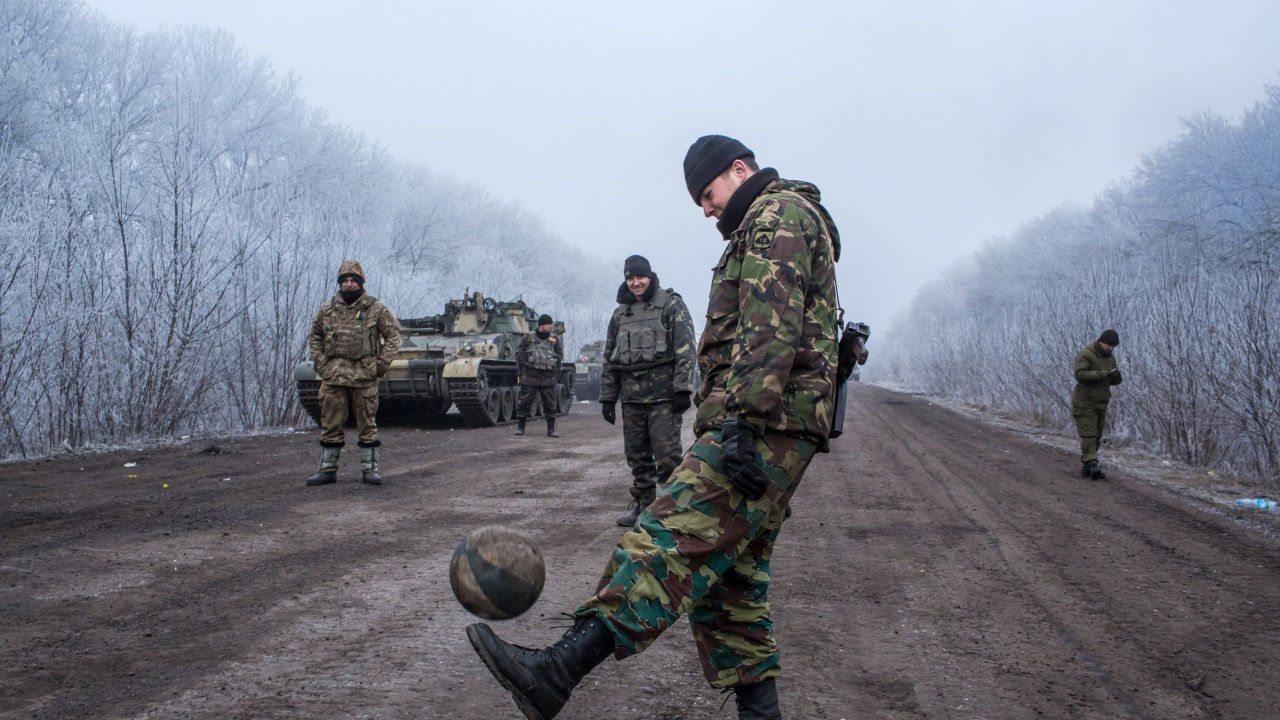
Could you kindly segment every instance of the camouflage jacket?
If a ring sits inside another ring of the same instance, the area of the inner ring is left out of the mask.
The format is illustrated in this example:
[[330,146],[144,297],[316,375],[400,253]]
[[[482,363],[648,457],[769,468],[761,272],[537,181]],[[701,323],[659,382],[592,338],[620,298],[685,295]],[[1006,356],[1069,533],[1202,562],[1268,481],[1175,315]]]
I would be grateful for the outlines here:
[[535,330],[523,336],[517,346],[516,354],[520,384],[538,387],[552,387],[558,382],[560,368],[563,361],[563,350],[561,338],[554,332],[546,339],[539,338]]
[[1082,349],[1076,357],[1073,366],[1073,374],[1077,382],[1072,395],[1072,405],[1074,409],[1105,410],[1111,397],[1111,386],[1120,384],[1122,380],[1119,371],[1112,375],[1110,371],[1117,368],[1117,361],[1113,354],[1104,355],[1095,342]]
[[651,403],[667,401],[676,393],[693,391],[694,363],[696,359],[694,327],[688,310],[680,295],[669,289],[658,289],[648,301],[638,301],[624,283],[618,293],[619,306],[612,315],[606,336],[605,355],[606,365],[601,377],[600,402]]
[[375,298],[365,293],[351,304],[346,303],[339,293],[323,304],[313,320],[309,341],[309,347],[316,372],[324,383],[332,385],[367,387],[374,385],[398,353],[400,341],[399,323],[391,311]]
[[702,380],[696,396],[698,407],[694,428],[698,435],[715,428],[727,417],[743,417],[759,434],[764,430],[812,440],[826,451],[834,406],[838,311],[835,266],[839,253],[839,232],[821,204],[818,188],[808,183],[780,179],[770,182],[753,201],[739,225],[727,237],[727,247],[714,270],[706,322],[698,357]]

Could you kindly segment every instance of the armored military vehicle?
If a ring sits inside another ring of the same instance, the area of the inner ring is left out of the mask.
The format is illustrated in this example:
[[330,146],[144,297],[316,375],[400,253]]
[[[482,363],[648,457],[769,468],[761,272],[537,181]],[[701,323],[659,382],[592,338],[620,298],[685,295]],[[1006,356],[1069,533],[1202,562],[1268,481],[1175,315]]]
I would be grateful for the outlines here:
[[575,395],[577,399],[594,401],[599,399],[601,387],[601,378],[604,366],[604,353],[605,341],[596,341],[581,347],[575,365]]
[[[399,353],[379,383],[379,420],[416,420],[445,414],[455,405],[469,427],[486,427],[514,421],[517,394],[515,349],[522,336],[534,329],[538,314],[519,299],[502,303],[477,292],[447,302],[443,314],[421,318],[401,319],[401,345]],[[312,418],[319,422],[319,379],[310,360],[296,366],[295,375],[300,401]],[[544,409],[537,399],[531,412],[534,417],[568,413],[573,399],[574,363],[564,363],[556,389],[557,407]],[[557,324],[556,332],[563,334],[563,324]]]

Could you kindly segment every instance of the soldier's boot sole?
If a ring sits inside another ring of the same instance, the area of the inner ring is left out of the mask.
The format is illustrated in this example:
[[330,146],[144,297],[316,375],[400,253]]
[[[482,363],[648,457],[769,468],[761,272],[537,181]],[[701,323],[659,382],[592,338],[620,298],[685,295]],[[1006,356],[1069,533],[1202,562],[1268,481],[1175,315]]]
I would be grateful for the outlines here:
[[607,628],[598,617],[579,618],[556,644],[541,650],[521,647],[504,642],[484,623],[469,625],[466,630],[469,641],[486,666],[503,687],[509,691],[519,708],[529,720],[552,720],[567,702],[573,690],[590,671],[614,652],[615,643]]
[[[466,633],[472,646],[486,667],[503,688],[508,691],[519,709],[528,720],[551,720],[560,708],[555,708],[550,716],[543,715],[534,705],[532,700],[525,695],[525,691],[517,687],[507,676],[510,669],[499,663],[497,657],[498,650],[487,645],[493,641],[476,625],[466,627]],[[561,704],[568,703],[566,696]],[[488,630],[487,625],[483,630]]]

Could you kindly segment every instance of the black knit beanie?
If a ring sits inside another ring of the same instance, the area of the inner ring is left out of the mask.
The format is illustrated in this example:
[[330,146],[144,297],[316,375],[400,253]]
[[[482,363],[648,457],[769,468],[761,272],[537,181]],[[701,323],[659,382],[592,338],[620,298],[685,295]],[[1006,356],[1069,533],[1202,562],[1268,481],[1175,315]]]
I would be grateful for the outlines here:
[[1102,332],[1097,341],[1114,347],[1119,345],[1119,337],[1117,331],[1113,329],[1107,329]]
[[354,279],[359,288],[363,289],[364,283],[364,278],[355,273],[346,273],[338,277],[338,284],[340,285],[347,278]]
[[553,320],[551,316],[547,314],[543,314],[538,317],[537,324],[539,326],[553,324]]
[[636,255],[632,255],[625,260],[624,267],[624,277],[630,278],[634,276],[647,277],[653,278],[653,273],[649,261],[642,256]]
[[700,138],[691,145],[684,160],[684,173],[687,187],[695,204],[701,205],[700,195],[713,180],[733,164],[734,160],[746,157],[754,157],[754,153],[738,140],[721,135],[708,135]]

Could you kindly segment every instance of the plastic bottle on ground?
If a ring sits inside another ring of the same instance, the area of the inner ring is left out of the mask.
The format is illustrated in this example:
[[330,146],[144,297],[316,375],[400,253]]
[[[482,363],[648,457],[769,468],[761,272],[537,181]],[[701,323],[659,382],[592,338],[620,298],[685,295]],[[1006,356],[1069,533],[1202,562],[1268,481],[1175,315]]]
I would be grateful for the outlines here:
[[1251,506],[1263,509],[1271,510],[1277,508],[1277,502],[1268,499],[1260,498],[1243,498],[1235,501],[1236,505]]

